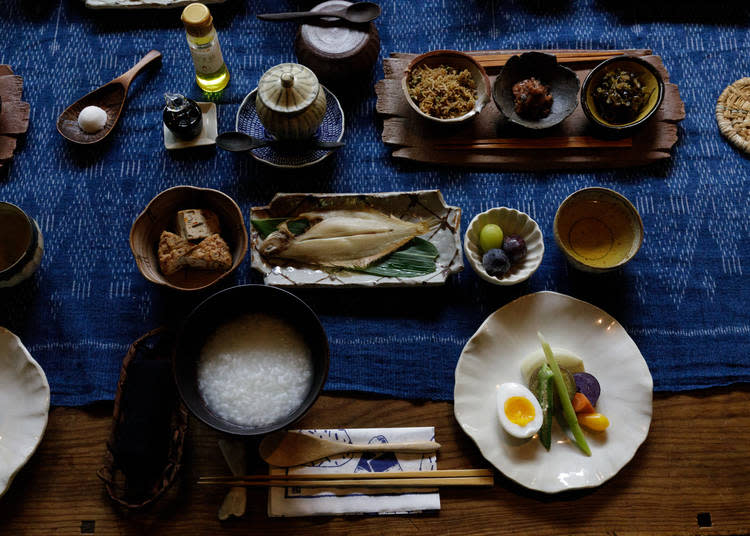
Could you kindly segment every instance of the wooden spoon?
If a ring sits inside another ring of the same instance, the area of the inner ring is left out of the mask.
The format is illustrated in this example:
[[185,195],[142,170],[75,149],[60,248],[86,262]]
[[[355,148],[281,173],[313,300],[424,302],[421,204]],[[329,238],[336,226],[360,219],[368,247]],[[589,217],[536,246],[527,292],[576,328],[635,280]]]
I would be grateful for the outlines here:
[[[147,66],[156,61],[160,61],[162,56],[159,51],[151,50],[131,69],[108,83],[89,93],[66,108],[57,119],[57,129],[60,134],[71,142],[79,144],[91,144],[101,141],[110,134],[119,119],[129,87],[134,78]],[[82,109],[88,106],[97,106],[105,110],[107,114],[107,121],[102,129],[94,133],[88,133],[81,129],[78,123],[78,116]]]
[[260,442],[259,451],[261,458],[269,464],[280,467],[289,467],[302,464],[321,459],[334,455],[350,452],[391,452],[430,453],[440,449],[440,443],[429,441],[401,443],[352,444],[330,441],[306,434],[282,431],[269,434]]

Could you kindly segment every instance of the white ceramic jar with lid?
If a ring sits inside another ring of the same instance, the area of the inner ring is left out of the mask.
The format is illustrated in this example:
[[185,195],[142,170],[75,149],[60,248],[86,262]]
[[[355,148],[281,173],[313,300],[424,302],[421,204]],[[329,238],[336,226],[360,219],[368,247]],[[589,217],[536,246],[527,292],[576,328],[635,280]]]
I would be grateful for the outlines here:
[[293,63],[283,63],[275,66],[265,72],[259,81],[255,105],[259,119],[267,131],[278,139],[285,140],[300,140],[312,137],[322,122],[326,111],[326,99],[325,92],[314,73],[308,68],[302,65]]

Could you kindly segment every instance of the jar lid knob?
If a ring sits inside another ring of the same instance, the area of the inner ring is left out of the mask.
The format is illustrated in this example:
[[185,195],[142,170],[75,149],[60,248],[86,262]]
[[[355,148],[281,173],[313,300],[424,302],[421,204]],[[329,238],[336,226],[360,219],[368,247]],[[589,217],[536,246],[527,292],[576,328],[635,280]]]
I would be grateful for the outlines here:
[[285,72],[280,77],[282,87],[287,88],[291,88],[294,84],[294,77],[293,73]]

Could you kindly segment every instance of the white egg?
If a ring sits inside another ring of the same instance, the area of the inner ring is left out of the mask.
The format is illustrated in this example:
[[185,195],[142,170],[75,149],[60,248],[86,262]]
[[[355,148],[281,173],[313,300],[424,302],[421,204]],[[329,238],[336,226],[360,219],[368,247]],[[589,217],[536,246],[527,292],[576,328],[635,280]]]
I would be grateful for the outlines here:
[[81,129],[88,133],[95,133],[101,130],[105,126],[107,119],[107,112],[98,106],[87,106],[81,110],[78,116],[78,123]]
[[517,438],[529,438],[539,431],[543,422],[543,415],[541,407],[537,399],[528,388],[518,383],[511,382],[502,384],[498,387],[496,395],[498,416],[501,424],[507,433]]

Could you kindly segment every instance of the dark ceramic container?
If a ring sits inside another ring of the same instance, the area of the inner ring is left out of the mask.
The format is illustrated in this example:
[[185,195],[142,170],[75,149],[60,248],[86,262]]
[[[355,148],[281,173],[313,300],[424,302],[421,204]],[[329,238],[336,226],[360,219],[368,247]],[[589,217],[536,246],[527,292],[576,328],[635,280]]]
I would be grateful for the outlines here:
[[[329,347],[325,332],[315,313],[300,299],[289,292],[275,287],[260,285],[243,285],[229,288],[212,295],[193,310],[184,323],[178,337],[172,361],[175,380],[180,394],[186,406],[199,419],[213,428],[226,433],[242,436],[262,435],[288,426],[302,417],[317,399],[327,378],[329,363]],[[314,367],[312,386],[302,404],[288,416],[270,425],[261,427],[247,427],[230,422],[210,411],[198,390],[196,372],[201,350],[207,338],[219,326],[247,313],[264,313],[281,318],[300,332],[311,351]]]
[[[513,123],[529,129],[539,130],[550,128],[560,123],[573,113],[577,106],[580,83],[576,74],[570,69],[559,64],[555,56],[551,54],[536,52],[530,52],[511,57],[495,80],[492,91],[493,100],[503,116]],[[533,77],[550,88],[549,91],[553,98],[552,108],[549,115],[540,119],[527,119],[516,114],[512,89],[516,83]]]

